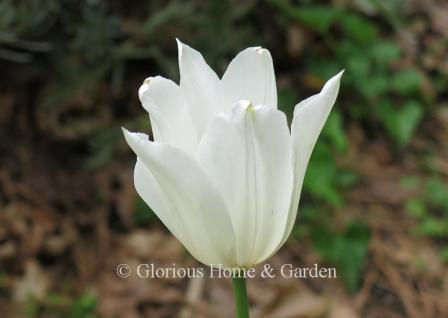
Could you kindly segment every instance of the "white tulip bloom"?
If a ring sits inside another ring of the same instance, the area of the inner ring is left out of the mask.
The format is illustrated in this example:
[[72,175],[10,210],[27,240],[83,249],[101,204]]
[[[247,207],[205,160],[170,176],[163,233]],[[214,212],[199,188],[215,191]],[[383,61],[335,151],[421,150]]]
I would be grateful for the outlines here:
[[334,103],[338,93],[342,72],[330,79],[319,93],[295,105],[291,132],[288,127],[285,114],[277,109],[277,92],[272,59],[268,50],[258,47],[248,48],[237,55],[231,62],[221,80],[207,64],[201,54],[192,48],[178,41],[180,77],[180,85],[159,76],[146,79],[139,90],[139,96],[143,106],[149,114],[155,142],[150,141],[147,135],[124,131],[126,141],[138,157],[133,178],[138,193],[157,215],[164,224],[197,260],[208,265],[220,265],[230,268],[251,266],[264,261],[276,252],[286,241],[295,222],[300,194],[307,165],[313,148]]

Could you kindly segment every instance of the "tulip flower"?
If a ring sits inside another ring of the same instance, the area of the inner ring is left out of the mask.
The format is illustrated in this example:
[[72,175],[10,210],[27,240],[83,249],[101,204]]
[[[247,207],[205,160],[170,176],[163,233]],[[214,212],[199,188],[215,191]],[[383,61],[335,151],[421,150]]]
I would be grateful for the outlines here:
[[199,52],[178,41],[178,52],[180,75],[180,85],[160,76],[147,78],[139,90],[139,97],[144,108],[149,114],[154,141],[150,141],[145,134],[124,131],[125,139],[137,156],[134,177],[136,191],[171,232],[198,261],[207,265],[219,265],[230,268],[247,268],[262,262],[271,256],[285,243],[294,225],[302,186],[307,165],[313,148],[334,103],[338,93],[342,71],[330,79],[319,94],[309,97],[295,106],[292,124],[289,130],[285,114],[277,109],[277,91],[272,59],[268,50],[260,47],[246,48],[231,61],[221,80],[207,64]]

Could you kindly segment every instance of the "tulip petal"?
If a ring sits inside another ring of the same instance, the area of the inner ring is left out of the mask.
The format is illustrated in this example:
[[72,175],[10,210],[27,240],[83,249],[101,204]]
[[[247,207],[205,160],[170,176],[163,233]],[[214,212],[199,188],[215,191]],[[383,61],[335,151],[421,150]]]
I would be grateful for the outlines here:
[[304,178],[309,159],[311,155],[313,148],[334,104],[338,94],[341,77],[344,71],[342,71],[330,79],[324,86],[320,93],[312,96],[306,99],[295,106],[293,119],[291,128],[292,142],[292,159],[294,170],[294,187],[289,214],[287,227],[285,233],[282,244],[288,237],[293,227],[296,218],[298,205]]
[[215,72],[208,66],[203,57],[199,52],[177,40],[178,44],[178,52],[180,76],[180,85],[186,95],[192,116],[193,122],[196,128],[197,135],[200,139],[210,120],[220,111],[220,101],[217,97],[219,93],[219,79]]
[[149,113],[155,142],[165,142],[174,145],[191,154],[195,153],[197,146],[197,139],[195,130],[188,107],[186,99],[181,89],[172,81],[159,76],[146,79],[139,90],[139,95],[142,105]]
[[277,91],[272,58],[268,50],[258,47],[252,47],[242,51],[232,60],[223,76],[221,83],[223,100],[222,104],[224,110],[231,110],[234,105],[240,100],[248,100],[254,105],[265,105],[270,107],[277,108]]
[[285,115],[278,110],[265,106],[258,106],[254,107],[246,101],[241,101],[233,109],[231,113],[218,115],[211,123],[204,135],[198,147],[198,158],[223,195],[229,209],[234,226],[237,243],[237,258],[239,266],[249,266],[255,264],[260,258],[271,247],[275,248],[282,238],[288,214],[289,203],[292,190],[292,176],[290,140],[290,136]]
[[187,231],[186,230],[183,223],[180,223],[180,219],[172,209],[166,195],[149,169],[144,164],[141,159],[137,158],[137,162],[134,171],[134,184],[137,192],[143,200],[157,215],[162,222],[179,241],[183,243],[187,250],[193,250],[193,246]]
[[149,141],[146,135],[137,133],[131,133],[124,130],[126,140],[139,159],[136,167],[135,184],[138,192],[173,234],[183,243],[185,247],[196,259],[205,264],[221,264],[232,267],[235,263],[235,237],[232,223],[223,199],[207,175],[197,161],[184,152],[167,144],[160,144]]

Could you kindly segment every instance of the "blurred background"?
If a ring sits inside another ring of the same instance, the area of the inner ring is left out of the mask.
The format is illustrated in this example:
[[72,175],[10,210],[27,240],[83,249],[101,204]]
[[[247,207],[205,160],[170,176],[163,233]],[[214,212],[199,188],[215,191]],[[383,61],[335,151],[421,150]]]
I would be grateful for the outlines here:
[[135,193],[132,180],[135,158],[123,140],[120,127],[151,133],[148,117],[138,100],[137,91],[145,77],[159,75],[178,81],[177,49],[175,37],[201,51],[220,77],[232,57],[245,47],[260,45],[270,50],[274,60],[279,93],[279,104],[290,120],[296,102],[318,92],[328,78],[345,68],[340,95],[311,158],[305,181],[298,219],[289,241],[269,263],[337,267],[338,279],[248,280],[249,295],[254,317],[280,318],[311,317],[448,317],[448,40],[448,4],[445,0],[219,1],[150,1],[0,0],[0,308],[2,317],[67,317],[71,318],[116,317],[233,317],[231,281],[202,279],[147,280],[134,277],[119,279],[116,274],[117,264],[155,263],[161,266],[198,266]]

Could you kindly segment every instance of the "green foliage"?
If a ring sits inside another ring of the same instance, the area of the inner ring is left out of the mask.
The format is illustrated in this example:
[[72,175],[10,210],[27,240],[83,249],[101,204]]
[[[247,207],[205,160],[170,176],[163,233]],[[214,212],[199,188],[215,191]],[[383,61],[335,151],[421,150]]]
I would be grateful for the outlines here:
[[443,262],[448,263],[448,247],[445,247],[440,253],[440,258],[441,258]]
[[45,0],[39,0],[19,2],[12,0],[5,0],[0,3],[0,40],[3,41],[7,40],[11,41],[16,40],[23,36],[39,35],[47,31],[49,26],[54,18],[52,16],[58,9],[58,2],[54,0],[47,1]]
[[[438,176],[433,176],[428,179],[423,181],[415,177],[410,177],[402,180],[401,185],[405,188],[415,190],[422,190],[420,194],[409,199],[405,204],[405,208],[408,213],[420,222],[410,230],[411,234],[417,236],[424,236],[445,239],[448,237],[448,185]],[[440,256],[444,262],[446,259],[446,248],[442,248]]]
[[[403,147],[407,145],[414,135],[423,117],[423,108],[424,98],[419,92],[422,81],[422,76],[418,70],[413,68],[397,68],[393,63],[398,61],[402,55],[401,49],[393,42],[384,38],[381,34],[381,28],[369,18],[360,13],[344,8],[339,8],[329,5],[302,4],[294,5],[285,0],[272,0],[272,4],[279,10],[286,21],[298,22],[316,33],[326,48],[322,56],[316,56],[316,52],[309,52],[305,57],[306,64],[312,73],[321,78],[325,79],[334,74],[342,68],[346,69],[343,82],[343,89],[350,90],[355,95],[354,99],[355,107],[349,108],[349,114],[356,118],[360,118],[373,122],[372,119],[377,119],[398,146]],[[399,11],[399,5],[380,7],[372,4],[371,10],[386,10],[390,23],[395,25],[399,22],[388,14]],[[392,102],[399,99],[398,103]]]
[[[50,0],[17,1],[5,0],[0,3],[0,60],[24,65],[27,69],[25,78],[18,72],[12,72],[22,81],[32,81],[27,86],[33,86],[36,81],[40,83],[37,87],[39,97],[33,106],[34,110],[43,120],[39,126],[52,128],[45,131],[48,136],[53,135],[57,138],[86,141],[90,140],[92,156],[86,160],[89,166],[96,167],[110,160],[118,145],[115,131],[111,132],[110,119],[137,102],[137,88],[131,94],[123,91],[129,89],[128,67],[134,68],[132,72],[136,85],[149,75],[160,75],[175,79],[178,75],[175,38],[179,38],[204,52],[207,61],[220,70],[231,55],[244,47],[263,43],[247,18],[254,6],[254,2],[240,3],[228,3],[221,1],[179,1],[140,3],[137,10],[127,10],[120,1],[104,2],[100,1]],[[141,63],[140,67],[135,67],[137,62]]]
[[71,318],[95,318],[96,316],[94,312],[97,304],[97,297],[91,294],[87,294],[82,295],[77,299],[75,300],[71,306],[68,317]]
[[[325,6],[302,6],[298,8],[288,8],[288,15],[292,18],[302,22],[305,25],[316,31],[323,33],[328,31],[331,25],[340,15],[340,10],[331,7]],[[281,3],[280,1],[277,3]]]
[[373,63],[380,65],[389,65],[392,61],[397,60],[400,56],[401,52],[399,47],[393,42],[381,39],[372,47],[372,51],[370,53]]
[[308,166],[304,183],[304,190],[310,194],[314,198],[318,200],[321,199],[336,207],[340,207],[344,202],[343,198],[338,188],[338,175],[339,171],[333,160],[331,160],[331,153],[327,147],[323,144],[318,144],[315,148],[311,159]]
[[448,233],[448,223],[446,220],[430,216],[425,216],[422,220],[420,224],[416,227],[412,229],[411,233],[418,236],[422,236],[425,235],[433,237],[446,237]]
[[139,197],[137,197],[133,217],[135,223],[140,226],[144,226],[148,225],[156,220],[157,220],[157,218],[153,211],[149,208],[147,204]]
[[357,182],[357,176],[354,172],[338,167],[334,160],[335,154],[339,153],[343,153],[347,150],[348,142],[343,127],[343,122],[341,114],[336,108],[332,112],[327,121],[323,131],[313,151],[307,170],[304,182],[304,191],[310,194],[313,199],[318,200],[323,200],[333,206],[340,207],[344,204],[344,199],[341,190],[349,188]]
[[120,31],[118,18],[112,15],[108,15],[103,8],[99,7],[87,6],[82,9],[79,25],[74,31],[75,35],[73,41],[69,44],[73,49],[79,52],[81,56],[85,59],[87,63],[93,63],[98,62],[105,58],[107,58],[116,53],[115,45],[115,41],[119,36]]
[[288,119],[288,122],[291,123],[294,109],[295,106],[298,102],[298,98],[296,90],[293,89],[289,87],[284,87],[286,88],[280,88],[278,91],[278,105],[279,109],[285,113]]
[[[367,247],[370,235],[366,226],[358,223],[351,223],[343,233],[334,232],[328,222],[329,212],[311,205],[305,205],[299,208],[299,224],[294,228],[293,236],[297,238],[310,234],[314,243],[314,248],[327,260],[336,266],[337,270],[341,275],[349,291],[354,292],[358,288],[361,272],[367,251]],[[322,207],[322,200],[334,207],[340,207],[344,205],[344,197],[341,191],[354,185],[358,179],[356,173],[338,167],[334,160],[335,155],[344,153],[348,148],[348,142],[343,127],[343,118],[336,106],[329,117],[319,140],[315,147],[307,169],[304,185],[304,192],[310,195],[312,201],[319,202],[319,206]]]
[[[448,215],[448,186],[439,176],[433,176],[428,179],[429,180],[421,181],[413,176],[401,181],[401,186],[408,189],[419,189],[421,184],[424,190],[421,194],[412,198],[406,202],[406,210],[412,215],[422,220],[428,217],[434,217],[438,215]],[[428,221],[426,228],[432,228],[431,223],[433,221]],[[442,219],[439,223],[443,223]],[[446,233],[448,236],[448,231]]]
[[427,213],[425,202],[422,199],[418,198],[415,198],[408,200],[405,205],[405,208],[407,212],[411,215],[415,217],[420,218],[424,217]]
[[39,302],[34,298],[36,297],[28,296],[22,305],[23,305],[22,308],[23,313],[26,317],[33,318],[38,316],[39,310]]
[[379,31],[377,27],[370,21],[358,14],[346,12],[340,15],[341,22],[341,26],[345,34],[356,42],[362,44],[367,44],[378,39],[378,35]]
[[350,292],[355,292],[359,286],[361,274],[367,253],[370,234],[367,226],[361,223],[351,223],[343,233],[336,233],[324,228],[313,231],[313,240],[315,248],[323,257],[336,266],[337,273],[341,275],[347,287]]
[[333,110],[327,120],[323,133],[323,138],[326,138],[331,145],[340,153],[345,152],[348,148],[348,142],[343,126],[343,121],[341,113],[336,106],[334,110]]
[[335,224],[332,220],[333,216],[329,216],[328,212],[322,210],[321,205],[302,203],[299,209],[298,219],[301,221],[293,228],[292,236],[296,239],[301,240],[305,237],[311,237],[313,244],[313,248],[327,261],[332,265],[336,267],[338,276],[342,278],[348,291],[354,292],[358,289],[363,268],[366,261],[368,246],[370,239],[370,232],[367,225],[356,221],[349,223],[343,231],[335,230]]
[[448,214],[448,184],[439,177],[436,176],[429,179],[426,186],[426,191],[425,195],[428,202],[434,206],[442,209],[447,216]]
[[421,182],[419,178],[415,176],[406,176],[400,180],[400,186],[405,189],[411,189],[409,190],[416,189],[419,187],[420,183]]
[[319,5],[309,5],[293,6],[289,5],[284,1],[273,1],[282,8],[285,15],[304,24],[304,25],[321,34],[328,34],[331,26],[336,23],[340,23],[342,30],[352,39],[360,43],[366,43],[376,39],[378,31],[374,24],[358,15],[335,7]]
[[417,70],[413,69],[406,69],[393,74],[390,85],[392,89],[399,93],[403,94],[403,95],[412,93],[418,90],[422,81],[421,75]]
[[89,293],[85,293],[74,299],[63,294],[50,292],[44,300],[38,300],[32,296],[28,297],[22,305],[22,309],[25,316],[30,318],[43,316],[48,317],[85,318],[93,318],[97,317],[95,313],[97,302],[97,297],[94,295]]
[[379,105],[379,115],[390,135],[397,141],[400,146],[405,146],[410,140],[423,116],[423,111],[421,105],[417,102],[413,101],[409,101],[398,110],[394,110],[389,102],[385,101]]
[[314,206],[310,204],[304,203],[300,203],[297,216],[298,221],[295,225],[292,231],[292,237],[300,241],[303,237],[307,237],[313,229],[313,224],[318,224],[322,222],[321,218],[323,218],[325,214]]
[[87,166],[92,167],[97,167],[102,165],[109,161],[115,152],[117,147],[117,143],[121,141],[122,135],[122,130],[118,127],[113,127],[96,134],[90,139],[89,144],[92,154],[86,162]]

